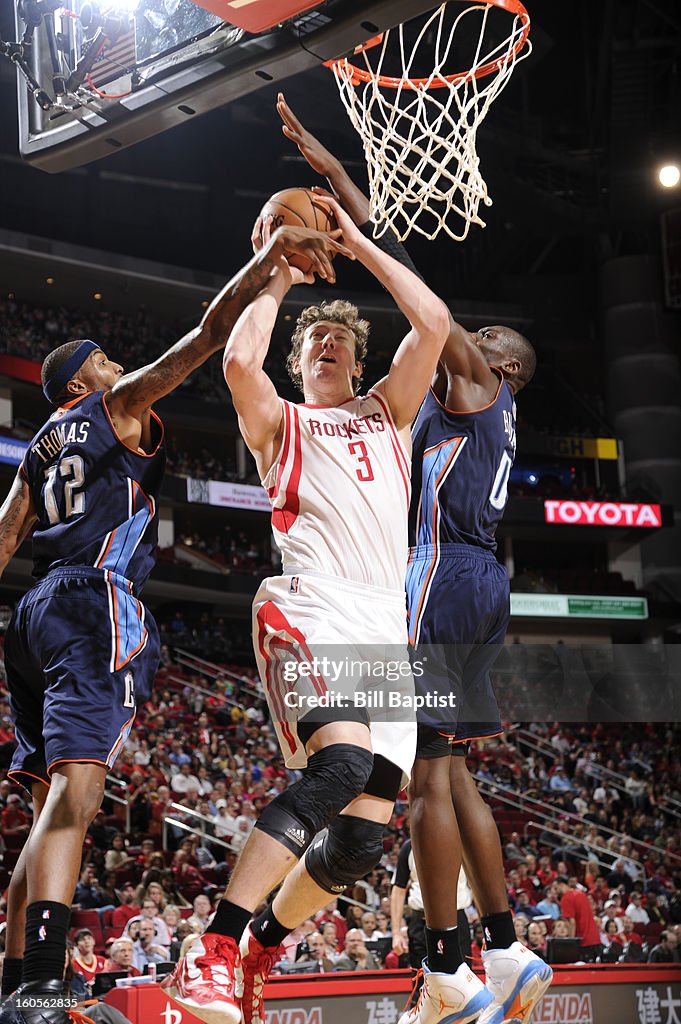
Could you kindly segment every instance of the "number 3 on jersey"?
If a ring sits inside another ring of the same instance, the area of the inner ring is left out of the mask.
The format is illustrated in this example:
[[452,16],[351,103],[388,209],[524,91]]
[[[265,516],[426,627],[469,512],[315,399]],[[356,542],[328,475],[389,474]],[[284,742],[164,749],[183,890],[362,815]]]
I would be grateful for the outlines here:
[[351,455],[355,456],[363,468],[355,470],[357,477],[360,482],[370,482],[375,479],[373,469],[368,454],[367,448],[365,442],[361,441],[357,441],[348,444],[348,449]]
[[66,456],[58,462],[51,465],[45,470],[46,481],[43,496],[45,508],[50,525],[55,525],[60,522],[60,514],[55,489],[58,474],[60,478],[68,478],[64,484],[65,513],[63,518],[67,519],[74,515],[85,513],[85,493],[78,490],[84,486],[84,465],[82,457],[78,455]]

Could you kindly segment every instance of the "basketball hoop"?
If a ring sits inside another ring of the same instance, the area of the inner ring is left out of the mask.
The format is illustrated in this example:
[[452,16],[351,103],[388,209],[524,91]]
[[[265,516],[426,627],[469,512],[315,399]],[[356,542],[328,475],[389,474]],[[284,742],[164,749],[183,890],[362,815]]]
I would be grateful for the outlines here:
[[[531,53],[529,16],[521,0],[487,0],[468,6],[454,16],[452,3],[442,3],[420,26],[408,22],[375,38],[359,49],[364,67],[346,58],[329,62],[351,121],[362,139],[369,172],[371,218],[377,238],[391,226],[402,241],[414,230],[433,240],[441,229],[457,242],[466,238],[471,224],[486,226],[477,211],[481,202],[488,207],[492,202],[480,171],[476,143],[477,131],[495,98],[506,86],[517,63]],[[469,69],[446,74],[445,66],[464,50]],[[499,17],[505,22],[500,34]]]

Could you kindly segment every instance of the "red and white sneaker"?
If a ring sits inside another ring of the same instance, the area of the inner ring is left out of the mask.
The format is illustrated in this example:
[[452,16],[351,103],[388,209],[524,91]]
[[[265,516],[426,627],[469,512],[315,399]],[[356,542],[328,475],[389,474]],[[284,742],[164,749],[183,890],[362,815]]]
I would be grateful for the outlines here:
[[162,987],[165,992],[206,1024],[241,1024],[241,999],[243,992],[243,974],[239,947],[234,939],[215,933],[207,932],[196,940],[170,976],[163,982]]
[[279,961],[283,952],[283,946],[272,948],[265,947],[254,937],[249,924],[243,934],[240,943],[240,948],[243,976],[242,1012],[244,1024],[265,1024],[264,1000],[263,995],[264,985],[274,964]]

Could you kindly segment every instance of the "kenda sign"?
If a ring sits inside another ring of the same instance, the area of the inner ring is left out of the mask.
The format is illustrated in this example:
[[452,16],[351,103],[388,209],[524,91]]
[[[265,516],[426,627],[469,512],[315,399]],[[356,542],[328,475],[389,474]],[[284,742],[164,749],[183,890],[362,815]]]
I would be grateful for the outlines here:
[[657,528],[662,526],[660,505],[616,502],[605,502],[544,500],[545,522],[553,524],[574,525],[590,525],[616,527],[628,526],[633,527]]

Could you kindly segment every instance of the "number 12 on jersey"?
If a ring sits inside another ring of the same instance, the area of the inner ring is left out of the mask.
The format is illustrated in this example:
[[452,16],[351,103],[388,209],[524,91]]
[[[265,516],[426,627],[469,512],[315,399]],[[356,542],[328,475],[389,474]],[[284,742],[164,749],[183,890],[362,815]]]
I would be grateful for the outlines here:
[[58,503],[55,493],[55,486],[58,474],[61,478],[68,478],[64,484],[65,511],[64,518],[68,520],[72,515],[81,514],[85,511],[85,494],[81,489],[85,484],[84,471],[84,463],[82,457],[78,455],[72,455],[63,458],[57,463],[50,465],[45,471],[46,481],[43,496],[45,508],[50,525],[55,525],[60,522],[60,515]]

